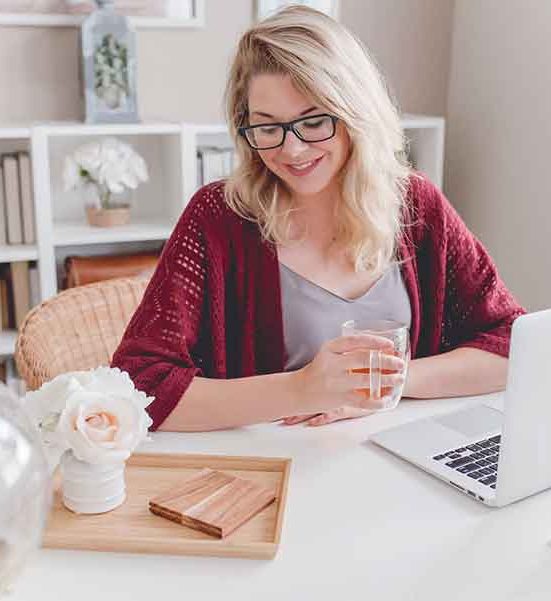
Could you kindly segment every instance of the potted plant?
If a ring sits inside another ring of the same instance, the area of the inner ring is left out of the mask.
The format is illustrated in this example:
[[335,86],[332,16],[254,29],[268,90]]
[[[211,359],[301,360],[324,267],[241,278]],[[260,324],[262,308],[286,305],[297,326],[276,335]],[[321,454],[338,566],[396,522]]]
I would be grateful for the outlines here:
[[63,373],[42,385],[39,390],[28,392],[22,402],[23,408],[37,429],[51,470],[60,465],[63,501],[66,507],[77,513],[101,513],[112,510],[123,503],[126,497],[125,478],[125,463],[139,443],[147,439],[147,433],[152,421],[145,410],[154,398],[136,389],[128,374],[116,368],[100,367],[92,370]]
[[149,180],[147,166],[143,158],[129,145],[115,138],[108,137],[101,140],[83,145],[65,159],[63,179],[66,191],[80,189],[92,194],[88,194],[86,210],[88,222],[93,226],[106,227],[128,223],[130,216],[130,208],[128,203],[120,200],[117,196],[130,189],[136,189],[140,183]]

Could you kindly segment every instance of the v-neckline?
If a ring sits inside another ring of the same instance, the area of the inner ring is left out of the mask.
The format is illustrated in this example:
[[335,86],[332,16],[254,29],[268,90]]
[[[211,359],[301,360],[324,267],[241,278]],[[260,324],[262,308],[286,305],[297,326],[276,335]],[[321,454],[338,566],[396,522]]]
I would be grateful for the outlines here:
[[359,296],[351,299],[342,296],[320,285],[299,273],[286,265],[278,259],[278,264],[305,283],[320,290],[325,293],[341,301],[348,303],[353,303],[363,299],[369,295],[378,285],[388,272],[388,270],[384,271],[371,285],[366,292]]

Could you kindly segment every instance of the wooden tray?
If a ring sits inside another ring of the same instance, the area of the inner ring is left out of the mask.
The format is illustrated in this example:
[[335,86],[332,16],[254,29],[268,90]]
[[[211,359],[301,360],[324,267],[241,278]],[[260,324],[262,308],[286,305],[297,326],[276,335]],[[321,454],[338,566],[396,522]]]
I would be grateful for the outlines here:
[[[123,505],[110,512],[97,515],[76,515],[62,505],[59,481],[56,485],[52,510],[44,535],[43,543],[44,547],[103,551],[220,556],[248,558],[274,558],[280,539],[291,460],[284,458],[243,457],[177,454],[135,454],[128,460],[126,469],[127,499]],[[218,539],[196,530],[175,523],[151,513],[148,507],[149,500],[163,490],[176,486],[184,478],[206,467],[220,470],[273,487],[277,490],[277,498],[273,503],[224,539]]]

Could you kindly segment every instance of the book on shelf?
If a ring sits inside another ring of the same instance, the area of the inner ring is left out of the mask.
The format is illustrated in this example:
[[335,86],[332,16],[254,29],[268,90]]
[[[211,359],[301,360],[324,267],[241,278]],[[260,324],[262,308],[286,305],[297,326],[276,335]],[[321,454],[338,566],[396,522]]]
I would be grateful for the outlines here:
[[143,252],[130,254],[114,255],[80,256],[70,256],[65,259],[65,271],[64,288],[69,288],[111,279],[131,277],[150,277],[157,266],[160,252]]
[[23,234],[20,203],[20,190],[18,161],[16,155],[9,155],[3,155],[2,160],[2,165],[4,180],[4,185],[6,209],[7,235],[7,240],[8,244],[23,244]]
[[2,191],[0,195],[0,244],[32,244],[36,241],[31,160],[28,152],[3,154],[0,163],[0,187]]
[[0,276],[0,329],[5,330],[10,329],[12,321],[10,313],[11,313],[9,286],[8,287],[9,281],[7,277],[4,277],[4,272]]
[[30,291],[29,264],[26,260],[19,262],[14,262],[10,264],[11,277],[13,300],[15,324],[16,329],[19,329],[31,307],[30,300]]
[[4,245],[7,243],[6,228],[6,208],[4,186],[3,167],[0,162],[0,245]]
[[0,265],[0,330],[12,330],[20,327],[31,308],[40,301],[40,294],[38,286],[38,269],[27,261],[19,261]]
[[197,153],[198,169],[198,187],[202,186],[214,181],[228,177],[231,173],[234,167],[234,158],[235,152],[232,148],[209,146],[203,146],[198,149]]
[[30,155],[26,152],[19,152],[17,156],[19,164],[20,190],[21,210],[23,234],[23,239],[25,244],[33,244],[35,241],[35,227],[33,194],[32,177]]

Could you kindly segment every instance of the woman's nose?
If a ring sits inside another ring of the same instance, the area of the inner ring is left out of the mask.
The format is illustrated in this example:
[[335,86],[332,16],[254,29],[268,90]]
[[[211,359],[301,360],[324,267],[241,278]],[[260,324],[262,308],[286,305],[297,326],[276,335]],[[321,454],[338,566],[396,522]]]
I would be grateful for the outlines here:
[[282,153],[290,157],[294,157],[298,156],[304,152],[308,147],[308,143],[302,141],[292,130],[288,130],[286,134],[284,142],[282,146]]

